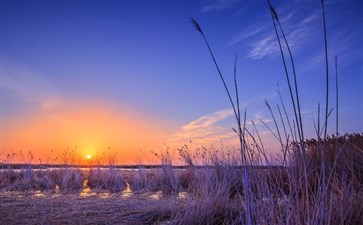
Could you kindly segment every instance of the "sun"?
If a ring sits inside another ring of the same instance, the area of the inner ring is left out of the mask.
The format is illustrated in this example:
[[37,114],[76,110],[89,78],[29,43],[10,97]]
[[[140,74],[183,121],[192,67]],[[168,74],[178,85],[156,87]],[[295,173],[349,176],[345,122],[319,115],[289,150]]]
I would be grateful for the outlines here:
[[86,156],[87,161],[88,159],[89,161],[92,157],[92,155],[88,154]]

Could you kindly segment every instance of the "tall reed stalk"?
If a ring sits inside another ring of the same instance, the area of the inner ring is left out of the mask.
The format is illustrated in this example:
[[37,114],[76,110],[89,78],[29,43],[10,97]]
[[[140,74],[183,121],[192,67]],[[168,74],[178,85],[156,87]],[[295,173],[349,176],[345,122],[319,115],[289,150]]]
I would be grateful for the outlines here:
[[[321,184],[320,188],[324,191],[326,185],[325,169],[326,171],[325,164],[325,159],[326,141],[328,124],[329,104],[329,74],[328,57],[327,36],[326,24],[325,9],[325,4],[324,0],[321,0],[322,11],[323,19],[324,43],[325,57],[325,61],[326,83],[326,96],[325,102],[326,100],[325,110],[325,114],[324,139],[323,148],[321,148],[321,159],[322,157],[321,164]],[[326,200],[325,196],[323,196],[321,202],[321,211],[322,209],[321,215],[325,215],[324,209],[325,211]]]
[[338,81],[338,59],[336,54],[335,57],[335,69],[336,75],[335,73],[336,77],[335,75],[336,81],[336,136],[340,135],[339,134],[339,125],[338,127],[339,123],[338,124],[339,120],[339,98]]
[[192,23],[197,30],[202,36],[208,49],[214,63],[229,99],[231,105],[233,109],[237,125],[238,132],[237,132],[240,144],[241,160],[242,165],[244,169],[243,170],[243,179],[244,195],[246,207],[245,206],[246,216],[246,224],[250,225],[252,222],[251,200],[251,196],[246,194],[253,194],[250,190],[250,180],[248,170],[248,159],[249,159],[247,150],[245,142],[245,131],[246,115],[245,111],[243,127],[242,126],[239,103],[238,90],[237,82],[236,77],[236,67],[237,57],[235,58],[234,71],[234,77],[237,106],[236,107],[229,90],[224,79],[214,55],[204,33],[197,21],[195,19],[191,18]]
[[296,142],[297,138],[296,140],[296,137],[293,132],[290,121],[289,117],[286,110],[285,105],[282,98],[281,93],[279,89],[279,85],[277,83],[278,90],[278,92],[277,90],[279,96],[282,107],[283,107],[284,113],[286,117],[287,122],[290,130],[290,132],[292,136],[292,141],[295,142]]
[[[290,49],[288,42],[281,25],[278,15],[276,11],[270,2],[270,0],[268,0],[268,2],[275,31],[276,34],[280,52],[282,57],[286,79],[288,84],[291,100],[293,107],[295,118],[296,126],[298,133],[300,144],[301,151],[303,158],[304,162],[306,159],[305,147],[303,143],[304,141],[304,134],[303,129],[302,120],[298,90],[296,74],[293,56]],[[294,97],[288,71],[287,69],[287,65],[282,47],[281,41],[280,40],[280,36],[277,28],[276,21],[278,24],[281,32],[289,53],[291,63],[294,77],[295,93],[296,96]]]
[[323,19],[324,36],[324,40],[325,58],[325,63],[326,81],[326,97],[325,116],[325,122],[324,135],[324,139],[325,139],[327,134],[328,120],[329,102],[329,76],[328,57],[327,36],[326,25],[325,8],[325,4],[324,0],[321,0],[322,9]]

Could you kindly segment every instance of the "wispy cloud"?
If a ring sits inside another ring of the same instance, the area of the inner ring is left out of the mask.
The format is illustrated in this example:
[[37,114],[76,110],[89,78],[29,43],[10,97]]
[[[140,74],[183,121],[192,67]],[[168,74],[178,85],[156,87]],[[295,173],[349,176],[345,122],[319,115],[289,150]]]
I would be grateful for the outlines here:
[[223,110],[215,112],[214,113],[209,115],[203,116],[194,121],[193,121],[186,125],[181,129],[186,130],[191,130],[195,129],[208,127],[228,117],[233,115],[233,110],[231,109],[227,109]]
[[[270,19],[267,15],[266,17],[245,28],[240,32],[231,38],[227,45],[233,45],[243,41],[247,39],[254,39],[251,41],[255,41],[255,43],[259,42],[259,40],[264,39],[263,37],[269,36],[273,37],[274,33],[272,31],[271,23]],[[279,19],[283,23],[291,18],[294,14],[293,11],[286,16],[285,16]]]
[[248,7],[246,6],[244,6],[238,10],[234,13],[234,16],[238,16],[247,10]]
[[[305,45],[307,40],[310,40],[314,32],[314,26],[311,25],[318,17],[317,12],[313,12],[313,13],[304,18],[294,18],[292,13],[289,14],[281,20],[282,25],[288,41],[291,48],[295,51],[300,47]],[[276,36],[274,32],[272,32],[272,28],[268,35],[261,38],[257,38],[257,41],[252,45],[253,47],[249,53],[249,57],[253,59],[260,59],[270,55],[276,54],[278,51],[278,45],[276,40]]]
[[206,5],[202,6],[201,11],[204,12],[218,11],[221,10],[229,9],[235,6],[241,0],[216,0],[212,1],[208,1],[208,2]]
[[[168,146],[175,147],[179,147],[191,141],[197,145],[202,145],[206,146],[211,145],[218,145],[222,143],[230,147],[233,146],[238,146],[238,139],[237,135],[233,129],[236,125],[233,116],[234,115],[233,110],[229,108],[212,113],[201,117],[184,125],[175,133],[167,138],[166,143]],[[264,144],[270,149],[278,149],[279,145],[274,137],[272,132],[276,132],[273,121],[270,117],[270,115],[263,110],[254,111],[254,112],[251,116],[247,116],[246,127],[250,133],[256,139],[256,132],[253,126],[252,121],[253,121]],[[248,135],[245,135],[249,143],[253,143],[253,139]],[[252,109],[255,101],[259,101],[257,97],[256,100],[248,104]],[[269,126],[269,129],[265,126]]]
[[259,59],[263,58],[268,55],[270,55],[277,51],[278,46],[275,40],[273,35],[270,35],[263,38],[252,44],[253,46],[252,50],[249,52],[248,56],[253,59]]
[[173,135],[167,140],[168,144],[182,145],[190,141],[190,140],[200,142],[198,143],[210,144],[214,142],[219,141],[222,139],[227,139],[233,136],[234,134],[231,128],[225,125],[220,124],[220,122],[225,122],[225,120],[233,115],[233,110],[229,108],[215,112],[211,114],[203,116],[181,127],[180,131]]
[[228,46],[236,44],[243,40],[253,36],[263,31],[263,28],[252,29],[250,28],[248,29],[246,29],[238,34],[239,35],[234,36],[228,44]]
[[308,25],[316,20],[318,17],[317,13],[310,15],[306,17],[306,18],[301,21],[299,25],[302,26]]
[[42,79],[40,77],[30,73],[18,70],[16,71],[7,71],[2,74],[2,81],[0,85],[0,88],[11,92],[22,97],[26,97],[28,98],[35,95],[42,95],[44,91],[45,92],[49,92],[49,90],[50,86]]
[[[336,54],[338,58],[338,64],[339,70],[344,68],[349,65],[353,64],[357,62],[363,62],[363,46],[356,43],[360,43],[360,39],[359,39],[361,31],[357,30],[342,29],[340,33],[330,35],[328,46],[329,47],[328,52],[330,66],[334,64]],[[303,69],[307,70],[317,66],[320,66],[324,64],[325,57],[324,53],[323,48],[319,48],[314,51],[312,55],[304,65]],[[357,55],[362,57],[356,57]],[[332,67],[329,69],[333,69],[333,66]]]
[[[298,11],[294,8],[299,6],[295,4],[287,4],[282,7],[277,9],[277,11],[286,36],[289,42],[290,48],[295,52],[299,49],[303,49],[302,46],[306,46],[307,42],[311,41],[316,32],[314,32],[317,25],[316,21],[319,19],[319,10],[308,11],[307,15],[302,16],[300,11]],[[240,43],[247,39],[248,39],[247,45],[248,51],[247,56],[252,59],[261,59],[271,55],[277,54],[279,50],[278,45],[270,16],[267,15],[258,21],[246,28],[236,35],[231,38],[227,45],[232,45]]]
[[[181,146],[191,141],[196,144],[203,144],[207,145],[214,144],[220,144],[221,140],[225,144],[232,146],[236,145],[238,140],[237,135],[233,129],[236,128],[236,121],[234,117],[234,113],[232,108],[227,108],[200,117],[182,126],[173,134],[167,138],[166,143],[170,146]],[[278,96],[275,92],[270,93],[265,93],[259,96],[255,96],[247,101],[240,102],[240,107],[242,115],[246,111],[246,122],[247,128],[251,131],[253,130],[251,120],[254,120],[256,125],[261,132],[266,130],[264,126],[261,125],[261,121],[271,124],[272,120],[268,118],[268,115],[262,115],[264,114],[260,107],[264,99],[272,100]]]
[[2,75],[2,81],[0,85],[1,92],[3,96],[6,96],[7,101],[2,101],[1,103],[5,110],[1,112],[6,114],[17,111],[21,111],[27,109],[36,109],[40,108],[49,109],[51,105],[49,101],[50,99],[54,98],[54,91],[52,86],[44,79],[34,73],[26,72],[17,68],[4,71]]

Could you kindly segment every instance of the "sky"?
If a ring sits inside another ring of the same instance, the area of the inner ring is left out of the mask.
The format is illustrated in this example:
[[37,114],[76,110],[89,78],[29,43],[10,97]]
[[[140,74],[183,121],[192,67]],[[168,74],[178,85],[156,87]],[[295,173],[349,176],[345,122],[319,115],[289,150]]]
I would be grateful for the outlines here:
[[[87,154],[107,158],[115,158],[119,164],[151,163],[158,162],[151,152],[163,152],[166,148],[175,149],[187,144],[194,148],[201,147],[232,148],[238,139],[232,128],[236,127],[233,111],[203,39],[190,22],[191,17],[197,20],[207,37],[228,86],[234,95],[233,73],[234,59],[237,54],[237,78],[241,111],[246,111],[246,124],[250,130],[253,120],[267,147],[274,151],[276,141],[271,132],[260,121],[264,121],[275,134],[277,130],[264,100],[267,100],[278,118],[277,104],[281,105],[277,84],[291,121],[293,113],[283,66],[272,21],[267,2],[262,0],[156,1],[98,1],[42,0],[36,1],[2,0],[1,5],[0,49],[1,99],[1,161],[20,162],[62,162],[73,157],[81,163]],[[339,117],[339,133],[363,133],[363,34],[363,2],[359,0],[326,0],[326,12],[329,58],[329,108],[333,110],[328,123],[328,134],[335,133],[336,104],[334,55],[338,59]],[[325,108],[325,66],[323,21],[321,3],[317,0],[304,0],[282,1],[272,0],[294,56],[305,137],[316,137],[314,125],[317,121],[319,103],[323,113]],[[283,124],[278,120],[280,130]]]

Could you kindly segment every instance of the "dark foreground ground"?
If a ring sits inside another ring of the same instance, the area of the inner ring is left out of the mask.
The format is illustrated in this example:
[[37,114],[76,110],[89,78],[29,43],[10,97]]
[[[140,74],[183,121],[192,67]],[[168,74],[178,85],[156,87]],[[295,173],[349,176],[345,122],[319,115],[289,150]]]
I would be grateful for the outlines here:
[[185,199],[175,197],[161,198],[157,195],[135,195],[128,197],[123,196],[123,194],[108,194],[104,193],[86,196],[75,194],[55,195],[57,194],[48,195],[41,193],[23,194],[25,193],[13,193],[10,195],[3,192],[0,197],[0,224],[4,225],[21,224],[172,224],[168,220],[171,211],[177,210],[180,205],[185,203]]

